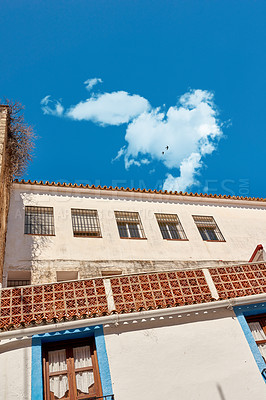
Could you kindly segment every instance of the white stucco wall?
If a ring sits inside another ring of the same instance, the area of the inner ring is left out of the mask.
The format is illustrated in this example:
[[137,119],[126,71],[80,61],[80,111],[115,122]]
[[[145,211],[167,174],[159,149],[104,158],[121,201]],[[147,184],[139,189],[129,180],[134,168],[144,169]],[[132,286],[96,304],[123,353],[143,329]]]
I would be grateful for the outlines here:
[[[15,184],[11,199],[7,233],[7,239],[5,263],[5,275],[8,269],[24,268],[32,266],[32,260],[38,260],[40,269],[75,269],[88,261],[105,261],[105,267],[115,267],[115,261],[154,260],[164,262],[175,260],[195,261],[206,260],[245,261],[249,259],[257,244],[266,241],[266,204],[261,202],[228,201],[217,199],[165,196],[104,191],[75,189],[24,185]],[[44,236],[39,237],[24,234],[24,209],[25,205],[35,205],[53,207],[55,220],[55,237]],[[75,238],[72,233],[71,208],[98,209],[102,234],[103,238]],[[139,212],[147,240],[120,239],[114,215],[114,210],[123,211],[135,211]],[[179,241],[163,240],[154,213],[173,213],[178,215],[189,241]],[[214,217],[224,237],[227,242],[207,242],[203,241],[191,215],[205,215]]]
[[31,339],[23,340],[16,339],[18,340],[6,341],[1,341],[0,346],[0,400],[31,400]]
[[260,400],[266,397],[266,387],[238,322],[229,311],[216,311],[218,312],[200,315],[174,316],[172,320],[165,319],[159,321],[137,323],[114,327],[105,328],[105,338],[115,399],[119,400],[123,399],[132,400],[138,399],[153,400],[165,399],[170,400]]

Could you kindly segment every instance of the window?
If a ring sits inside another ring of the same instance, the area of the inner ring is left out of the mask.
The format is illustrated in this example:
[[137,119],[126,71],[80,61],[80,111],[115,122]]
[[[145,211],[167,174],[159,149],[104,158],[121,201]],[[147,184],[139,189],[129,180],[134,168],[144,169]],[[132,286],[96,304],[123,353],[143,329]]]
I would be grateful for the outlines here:
[[57,271],[56,274],[57,278],[57,282],[67,281],[70,280],[78,280],[78,271]]
[[160,228],[163,239],[178,240],[187,240],[185,233],[177,215],[173,214],[155,214],[156,216],[157,221]]
[[99,223],[98,214],[96,210],[76,209],[71,209],[72,218],[73,232],[74,236],[77,237],[101,237],[101,232]]
[[193,216],[193,218],[197,226],[203,240],[206,241],[225,241],[225,240],[215,221],[213,217],[209,216]]
[[122,273],[122,271],[120,270],[105,270],[101,272],[101,275],[104,277],[108,277],[112,276],[121,275]]
[[11,280],[13,279],[9,280],[9,278],[7,282],[7,287],[16,287],[30,285],[30,280]]
[[256,316],[248,317],[246,318],[250,329],[262,356],[265,362],[266,362],[266,315],[261,315],[263,316]]
[[39,207],[25,206],[25,234],[38,235],[55,235],[54,228],[54,224],[53,207]]
[[120,238],[135,238],[140,239],[140,238],[144,239],[145,237],[144,232],[139,215],[137,212],[123,212],[115,211],[115,215],[119,232],[120,236]]
[[75,340],[64,342],[59,342],[50,344],[44,347],[43,352],[43,368],[44,390],[44,400],[53,400],[57,399],[72,400],[86,400],[102,396],[101,385],[95,344],[93,338],[88,338],[85,340]]
[[18,271],[10,271],[8,272],[7,287],[13,287],[30,285],[31,283],[31,272],[29,271],[22,271],[16,270]]

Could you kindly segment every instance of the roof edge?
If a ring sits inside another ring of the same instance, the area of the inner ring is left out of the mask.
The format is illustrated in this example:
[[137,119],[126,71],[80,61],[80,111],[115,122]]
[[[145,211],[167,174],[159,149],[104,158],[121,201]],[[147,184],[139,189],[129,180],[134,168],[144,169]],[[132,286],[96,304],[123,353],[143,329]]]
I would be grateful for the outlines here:
[[207,198],[216,199],[254,201],[266,202],[266,198],[253,197],[233,196],[228,195],[216,194],[198,193],[177,191],[158,190],[134,188],[130,189],[128,186],[127,188],[121,187],[105,186],[97,185],[99,186],[84,184],[86,185],[80,184],[65,183],[56,182],[42,181],[33,180],[35,181],[21,179],[21,180],[16,179],[12,181],[15,184],[22,184],[44,186],[53,187],[81,189],[91,189],[109,191],[129,192],[134,193],[156,194],[165,195],[171,195],[189,197]]

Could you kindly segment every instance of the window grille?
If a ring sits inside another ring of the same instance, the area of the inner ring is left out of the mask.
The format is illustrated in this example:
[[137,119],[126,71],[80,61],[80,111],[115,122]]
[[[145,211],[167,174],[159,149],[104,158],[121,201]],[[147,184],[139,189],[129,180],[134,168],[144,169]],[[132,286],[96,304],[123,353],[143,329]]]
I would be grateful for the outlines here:
[[54,222],[53,207],[41,207],[25,206],[25,234],[40,235],[55,235],[54,226]]
[[160,228],[163,239],[178,240],[187,240],[187,238],[179,219],[177,215],[175,214],[155,214],[156,216],[157,221]]
[[101,231],[98,216],[98,214],[96,210],[77,209],[71,209],[72,218],[73,232],[74,236],[77,237],[101,237]]
[[31,283],[31,281],[29,280],[8,280],[7,283],[7,287],[14,287],[30,285]]
[[225,241],[225,240],[214,219],[212,216],[193,216],[193,218],[195,222],[203,240],[206,241]]
[[145,238],[145,236],[144,232],[138,212],[123,212],[115,211],[115,215],[119,232],[120,236],[120,238]]

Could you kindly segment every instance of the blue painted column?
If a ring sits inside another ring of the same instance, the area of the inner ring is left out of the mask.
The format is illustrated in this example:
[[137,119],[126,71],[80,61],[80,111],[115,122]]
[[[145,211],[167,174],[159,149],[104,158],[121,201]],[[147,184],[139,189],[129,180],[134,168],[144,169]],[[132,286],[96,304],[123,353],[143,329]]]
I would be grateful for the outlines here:
[[43,400],[43,387],[42,364],[42,343],[41,339],[38,335],[34,335],[32,338],[32,362],[31,385],[31,399],[34,400]]
[[106,396],[112,394],[112,385],[110,372],[108,359],[105,342],[103,328],[102,326],[99,326],[95,328],[95,341],[97,353],[99,367],[100,377],[101,379],[103,396]]

